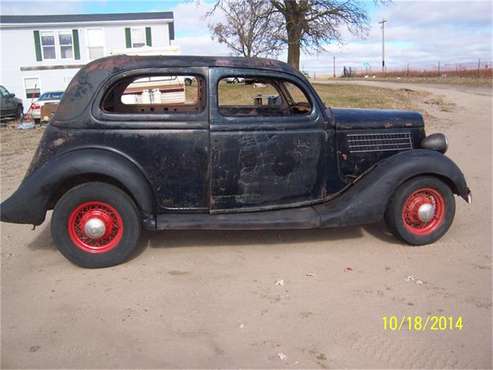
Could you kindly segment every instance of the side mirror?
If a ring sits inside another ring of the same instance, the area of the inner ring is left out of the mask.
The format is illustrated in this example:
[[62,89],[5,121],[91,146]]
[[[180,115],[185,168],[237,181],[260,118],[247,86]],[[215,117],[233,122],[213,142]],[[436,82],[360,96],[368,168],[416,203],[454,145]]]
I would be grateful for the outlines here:
[[15,97],[15,93],[10,93],[9,92],[8,97],[12,98]]

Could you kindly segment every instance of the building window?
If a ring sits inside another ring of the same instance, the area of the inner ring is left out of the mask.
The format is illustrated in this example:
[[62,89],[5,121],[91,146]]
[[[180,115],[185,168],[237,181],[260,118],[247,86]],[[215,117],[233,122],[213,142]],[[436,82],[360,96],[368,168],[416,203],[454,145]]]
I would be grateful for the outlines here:
[[104,36],[103,29],[87,29],[87,33],[88,55],[90,60],[100,58],[104,56]]
[[42,47],[43,59],[56,59],[55,41],[55,37],[53,32],[41,32],[41,45]]
[[138,28],[132,28],[131,31],[132,48],[137,48],[142,47],[146,45],[146,41],[145,28],[141,27]]
[[60,54],[62,59],[73,59],[73,48],[72,33],[70,32],[60,32],[58,34],[60,49]]
[[25,78],[24,79],[24,85],[26,94],[26,98],[29,99],[38,98],[40,95],[40,85],[39,78],[35,77],[27,77]]

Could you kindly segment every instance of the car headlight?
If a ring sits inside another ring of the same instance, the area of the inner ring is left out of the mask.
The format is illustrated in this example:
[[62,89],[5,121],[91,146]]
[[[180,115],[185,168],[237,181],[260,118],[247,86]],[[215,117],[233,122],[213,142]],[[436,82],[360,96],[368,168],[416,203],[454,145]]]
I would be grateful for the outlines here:
[[439,152],[444,153],[447,151],[448,147],[448,141],[447,136],[441,133],[436,133],[428,136],[424,138],[421,142],[421,147],[425,149],[434,150]]

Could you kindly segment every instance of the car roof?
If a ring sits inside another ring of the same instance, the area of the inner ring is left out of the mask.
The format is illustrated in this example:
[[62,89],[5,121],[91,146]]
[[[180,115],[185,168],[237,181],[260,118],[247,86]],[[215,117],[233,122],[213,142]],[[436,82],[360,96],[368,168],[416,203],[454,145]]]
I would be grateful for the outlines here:
[[45,91],[47,92],[43,92],[41,95],[41,96],[51,94],[49,95],[56,94],[62,94],[65,92],[63,91]]
[[89,63],[86,67],[94,68],[103,67],[101,68],[110,67],[114,68],[118,66],[131,65],[131,69],[138,68],[144,68],[150,65],[157,67],[222,67],[267,69],[274,70],[281,70],[293,73],[298,72],[286,63],[276,60],[264,58],[235,57],[221,56],[203,56],[181,55],[138,56],[122,55],[118,55],[99,59]]
[[261,69],[289,73],[304,79],[303,75],[286,63],[277,60],[261,58],[210,56],[144,56],[116,55],[95,60],[82,67],[72,80],[65,92],[55,116],[55,121],[72,121],[83,115],[85,110],[89,109],[89,104],[94,94],[102,83],[115,74],[141,69],[152,68],[185,67],[220,67]]

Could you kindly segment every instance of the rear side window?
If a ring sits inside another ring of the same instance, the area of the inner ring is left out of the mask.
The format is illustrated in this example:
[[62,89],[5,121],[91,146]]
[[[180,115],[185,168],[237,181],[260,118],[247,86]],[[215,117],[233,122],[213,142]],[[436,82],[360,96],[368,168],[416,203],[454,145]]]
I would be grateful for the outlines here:
[[205,82],[202,76],[196,75],[170,75],[163,74],[157,75],[134,76],[125,78],[117,82],[107,90],[103,98],[101,109],[107,113],[134,114],[188,113],[201,112],[205,107]]
[[312,108],[310,101],[304,91],[294,83],[283,79],[260,77],[240,77],[234,76],[221,79],[218,84],[218,106],[221,114],[227,116],[288,116],[308,114],[311,112]]

